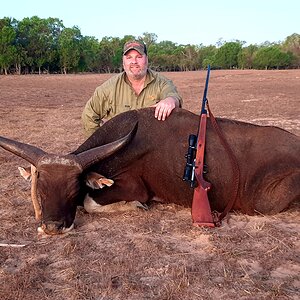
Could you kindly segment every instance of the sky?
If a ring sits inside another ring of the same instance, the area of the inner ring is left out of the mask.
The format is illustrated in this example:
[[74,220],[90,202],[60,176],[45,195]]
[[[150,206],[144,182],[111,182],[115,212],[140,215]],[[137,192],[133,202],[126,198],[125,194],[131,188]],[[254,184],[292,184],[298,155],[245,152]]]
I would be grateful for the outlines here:
[[0,18],[11,17],[20,21],[26,17],[37,16],[41,18],[53,17],[62,20],[65,27],[77,26],[81,30],[81,34],[85,36],[93,36],[99,40],[105,37],[117,37],[122,38],[126,35],[141,36],[146,32],[157,34],[157,42],[167,40],[179,44],[205,45],[216,45],[218,41],[228,42],[237,40],[246,42],[246,45],[263,43],[267,41],[272,42],[279,42],[284,41],[286,37],[294,33],[300,34],[300,0],[294,0],[208,0],[153,0],[145,1],[130,0],[126,1],[116,0],[53,0],[49,1],[37,0],[2,0],[0,6]]

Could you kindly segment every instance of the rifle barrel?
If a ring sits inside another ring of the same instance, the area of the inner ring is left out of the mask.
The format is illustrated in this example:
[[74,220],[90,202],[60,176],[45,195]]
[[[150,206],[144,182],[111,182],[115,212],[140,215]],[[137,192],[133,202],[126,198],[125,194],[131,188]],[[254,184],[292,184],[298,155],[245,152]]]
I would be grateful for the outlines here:
[[210,65],[208,65],[207,69],[207,73],[205,87],[203,96],[202,105],[201,114],[207,114],[206,108],[207,96],[208,86],[210,74]]

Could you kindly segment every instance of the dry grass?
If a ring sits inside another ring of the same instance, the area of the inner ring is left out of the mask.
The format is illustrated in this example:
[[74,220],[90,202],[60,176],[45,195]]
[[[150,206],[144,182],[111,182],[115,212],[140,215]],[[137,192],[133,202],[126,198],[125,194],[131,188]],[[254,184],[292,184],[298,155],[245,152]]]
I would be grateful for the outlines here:
[[[30,186],[18,176],[17,166],[24,165],[24,161],[0,150],[0,193],[1,197],[0,256],[0,299],[10,300],[53,299],[128,299],[132,300],[151,299],[163,300],[218,299],[300,299],[299,231],[300,217],[299,203],[294,204],[289,210],[274,216],[247,216],[233,211],[219,229],[195,228],[191,226],[190,210],[176,205],[155,205],[148,211],[94,215],[89,215],[79,208],[76,218],[76,229],[66,235],[43,238],[37,236],[33,210],[30,200]],[[1,100],[0,107],[0,134],[37,145],[48,151],[65,153],[74,149],[84,140],[80,123],[80,114],[84,104],[96,86],[110,75],[75,75],[69,76],[45,76],[0,77]],[[292,71],[212,71],[208,97],[215,114],[266,124],[280,125],[296,134],[300,134],[299,119],[300,70]],[[205,76],[205,72],[167,73],[177,85],[184,98],[186,107],[197,113]]]

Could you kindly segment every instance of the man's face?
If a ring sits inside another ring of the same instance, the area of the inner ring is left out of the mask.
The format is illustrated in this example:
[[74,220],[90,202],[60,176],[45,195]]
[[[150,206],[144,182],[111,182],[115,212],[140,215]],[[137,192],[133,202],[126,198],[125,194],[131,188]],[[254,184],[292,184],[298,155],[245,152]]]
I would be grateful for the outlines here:
[[133,49],[134,50],[129,50],[123,57],[123,67],[126,73],[129,78],[137,79],[141,79],[146,75],[148,66],[148,60],[147,55],[142,55],[137,51]]

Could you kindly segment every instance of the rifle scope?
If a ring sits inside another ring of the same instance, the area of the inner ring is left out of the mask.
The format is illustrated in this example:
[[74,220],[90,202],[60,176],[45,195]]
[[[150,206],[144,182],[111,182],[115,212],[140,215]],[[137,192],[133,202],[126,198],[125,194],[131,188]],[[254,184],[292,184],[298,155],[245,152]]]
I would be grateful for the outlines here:
[[193,134],[192,134],[190,135],[189,136],[188,143],[189,145],[187,154],[185,156],[187,160],[186,165],[184,171],[183,180],[193,182],[194,180],[194,162],[196,154],[197,146],[197,136]]

